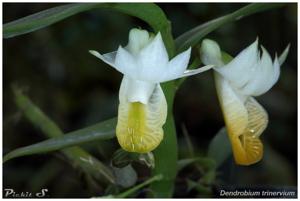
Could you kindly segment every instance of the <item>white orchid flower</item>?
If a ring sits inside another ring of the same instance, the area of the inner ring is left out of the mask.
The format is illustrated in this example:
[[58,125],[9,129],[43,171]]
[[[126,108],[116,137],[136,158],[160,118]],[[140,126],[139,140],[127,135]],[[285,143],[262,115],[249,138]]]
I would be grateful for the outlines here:
[[102,55],[93,50],[89,52],[117,70],[124,75],[119,92],[119,100],[118,119],[116,131],[117,138],[119,143],[124,150],[131,152],[146,153],[151,151],[159,145],[163,138],[163,131],[162,127],[166,121],[167,113],[167,103],[161,87],[159,83],[176,79],[182,77],[194,75],[210,69],[213,66],[208,66],[194,70],[186,70],[190,58],[191,48],[181,53],[169,61],[168,55],[160,33],[158,33],[155,37],[144,30],[136,29],[132,29],[129,34],[129,40],[128,45],[124,48],[120,46],[117,51]]
[[214,65],[216,87],[218,96],[223,113],[227,130],[231,143],[235,160],[237,164],[244,165],[249,165],[257,162],[261,160],[263,155],[263,145],[259,137],[268,125],[268,116],[264,108],[252,97],[261,95],[267,92],[278,80],[280,73],[280,66],[286,58],[289,50],[289,45],[279,58],[276,56],[273,62],[269,54],[263,46],[262,48],[262,56],[258,48],[258,40],[257,40],[241,52],[227,64],[224,64],[220,48],[216,42],[208,39],[202,41],[201,50],[201,58],[204,64],[210,64]]

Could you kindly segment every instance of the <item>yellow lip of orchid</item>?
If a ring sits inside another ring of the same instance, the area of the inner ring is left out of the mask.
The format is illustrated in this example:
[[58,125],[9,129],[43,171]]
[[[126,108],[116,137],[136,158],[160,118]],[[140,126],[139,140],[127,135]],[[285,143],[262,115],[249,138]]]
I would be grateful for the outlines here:
[[215,78],[217,93],[223,113],[228,134],[232,147],[234,157],[237,164],[242,165],[248,165],[253,164],[261,160],[263,156],[263,145],[259,137],[266,128],[268,123],[268,116],[264,108],[252,97],[260,95],[268,91],[278,80],[280,72],[280,66],[284,61],[288,53],[289,45],[279,58],[276,57],[273,63],[267,51],[262,47],[263,52],[261,57],[258,48],[258,40],[245,49],[236,57],[232,61],[225,65],[222,60],[221,51],[217,43],[208,39],[202,41],[201,50],[201,55],[202,61],[206,64],[211,64],[215,65]]
[[94,50],[90,50],[90,53],[113,67],[124,75],[122,81],[119,93],[119,97],[118,120],[116,130],[116,135],[119,143],[124,150],[131,152],[146,153],[151,151],[159,145],[163,138],[163,126],[166,120],[167,114],[167,103],[163,92],[159,83],[176,79],[182,77],[194,75],[210,69],[213,66],[207,66],[193,70],[186,70],[190,58],[191,48],[179,54],[170,61],[160,33],[158,33],[155,37],[144,30],[136,29],[132,29],[129,34],[129,44],[124,48],[120,46],[117,51],[102,55]]

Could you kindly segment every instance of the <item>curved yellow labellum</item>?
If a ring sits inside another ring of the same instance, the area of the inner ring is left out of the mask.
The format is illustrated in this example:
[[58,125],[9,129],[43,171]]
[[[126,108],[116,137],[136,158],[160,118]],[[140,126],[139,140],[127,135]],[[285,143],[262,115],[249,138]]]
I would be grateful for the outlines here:
[[223,113],[227,130],[231,143],[235,160],[237,164],[244,165],[249,165],[257,162],[261,160],[263,155],[263,145],[259,137],[265,129],[268,123],[268,116],[265,110],[259,105],[254,98],[248,97],[244,100],[242,99],[246,97],[238,97],[238,95],[225,79],[219,74],[215,73],[217,91],[219,99]]
[[124,150],[131,152],[145,153],[149,152],[153,150],[159,145],[163,138],[163,131],[162,127],[165,123],[167,112],[167,104],[163,93],[161,88],[158,84],[154,90],[154,91],[149,100],[148,104],[144,104],[140,102],[130,102],[122,95],[126,94],[127,83],[126,79],[123,79],[120,91],[120,101],[118,113],[118,121],[116,131],[117,138],[119,143]]

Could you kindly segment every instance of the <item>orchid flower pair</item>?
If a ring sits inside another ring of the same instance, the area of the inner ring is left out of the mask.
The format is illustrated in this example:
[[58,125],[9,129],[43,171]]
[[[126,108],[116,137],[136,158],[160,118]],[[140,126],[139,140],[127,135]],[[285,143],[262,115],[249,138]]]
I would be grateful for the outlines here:
[[279,59],[276,58],[273,65],[269,55],[263,47],[263,57],[260,58],[257,46],[257,41],[241,53],[227,65],[223,63],[219,46],[214,41],[208,40],[204,40],[202,44],[202,60],[207,66],[193,70],[187,70],[191,52],[191,48],[179,54],[169,61],[168,55],[160,33],[155,36],[144,30],[136,29],[132,29],[129,34],[129,41],[126,47],[119,46],[117,51],[101,55],[101,54],[93,50],[89,52],[117,70],[124,75],[121,84],[119,94],[119,99],[118,120],[116,130],[117,139],[123,149],[130,152],[146,153],[152,151],[159,145],[163,138],[163,126],[167,117],[167,103],[163,92],[160,83],[169,81],[183,77],[194,75],[208,70],[214,67],[218,93],[221,105],[224,113],[225,121],[237,164],[247,165],[256,162],[262,158],[262,144],[258,137],[267,126],[267,114],[261,106],[252,97],[266,92],[274,85],[279,76],[279,66],[284,60],[287,54],[287,49]]

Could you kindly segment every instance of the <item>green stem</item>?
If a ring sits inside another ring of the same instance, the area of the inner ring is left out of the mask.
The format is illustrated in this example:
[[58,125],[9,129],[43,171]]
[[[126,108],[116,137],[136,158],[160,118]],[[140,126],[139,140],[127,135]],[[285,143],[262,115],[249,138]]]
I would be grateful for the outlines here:
[[166,122],[164,126],[164,139],[161,143],[158,148],[154,150],[155,163],[155,167],[152,172],[152,175],[163,174],[163,179],[159,181],[155,182],[150,186],[153,192],[153,196],[157,198],[165,198],[172,197],[174,189],[175,180],[177,173],[177,169],[175,168],[177,164],[178,156],[177,139],[175,125],[172,112],[173,112],[173,105],[174,97],[175,93],[174,82],[170,82],[163,85],[163,89],[165,93],[168,105],[168,116]]
[[156,175],[142,183],[133,187],[126,191],[120,194],[115,196],[115,198],[124,198],[129,196],[135,192],[139,190],[147,185],[148,185],[156,181],[160,181],[163,177],[160,173],[159,175]]
[[[102,162],[95,158],[87,152],[79,147],[72,147],[61,150],[61,151],[69,160],[74,167],[78,167],[84,172],[88,175],[92,176],[98,180],[104,183],[110,183],[114,184],[115,180],[114,176],[111,170],[106,166]],[[28,97],[22,94],[21,90],[14,86],[13,87],[13,91],[15,96],[15,100],[17,105],[22,111],[27,119],[34,125],[42,130],[45,135],[49,138],[58,137],[63,135],[62,130],[49,118],[36,106],[34,105]]]
[[[176,132],[175,125],[173,117],[173,104],[176,90],[174,81],[173,81],[162,84],[162,87],[167,101],[168,107],[168,113],[166,122],[163,128],[164,130],[164,138],[158,148],[154,150],[155,167],[152,171],[152,175],[162,174],[163,178],[159,181],[153,182],[150,187],[153,193],[153,196],[157,198],[161,197],[166,198],[172,197],[174,189],[175,180],[177,173],[177,168],[173,168],[177,166],[178,154],[178,149]],[[170,60],[175,56],[175,45],[173,37],[171,33],[171,25],[169,21],[162,26],[152,27],[157,31],[159,30],[161,33],[169,55]]]

